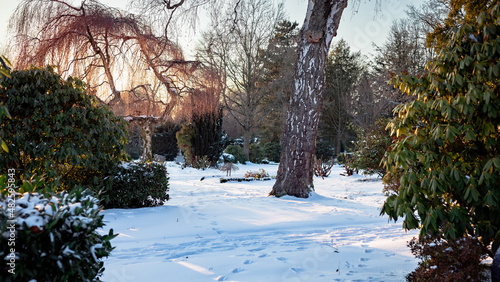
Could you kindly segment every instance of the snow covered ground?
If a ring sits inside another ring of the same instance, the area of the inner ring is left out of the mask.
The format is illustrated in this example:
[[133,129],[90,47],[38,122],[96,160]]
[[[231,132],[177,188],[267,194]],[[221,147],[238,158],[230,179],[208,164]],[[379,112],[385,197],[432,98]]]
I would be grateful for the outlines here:
[[[388,222],[388,218],[378,216],[384,199],[381,180],[358,175],[347,177],[338,175],[344,170],[339,166],[334,167],[331,176],[325,179],[315,178],[315,193],[307,199],[267,197],[275,181],[231,182],[220,184],[218,178],[226,174],[214,169],[206,170],[182,169],[173,163],[168,163],[171,200],[161,207],[133,209],[113,209],[104,211],[106,223],[105,233],[111,228],[120,235],[111,242],[116,248],[105,262],[104,280],[109,282],[116,281],[330,281],[405,281],[405,275],[417,267],[417,261],[411,254],[406,244],[417,232],[405,232],[400,223]],[[276,176],[277,164],[264,165],[250,164],[239,166],[232,176],[242,176],[248,171],[256,171],[262,168]]]

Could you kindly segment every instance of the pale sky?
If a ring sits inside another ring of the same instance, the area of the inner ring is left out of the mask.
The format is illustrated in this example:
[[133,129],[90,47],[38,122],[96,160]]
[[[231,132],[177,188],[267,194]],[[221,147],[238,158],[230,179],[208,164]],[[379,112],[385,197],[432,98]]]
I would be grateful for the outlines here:
[[[346,40],[353,51],[361,50],[364,55],[369,55],[374,52],[372,43],[380,45],[385,41],[390,27],[393,21],[406,16],[405,11],[409,3],[420,7],[424,0],[381,0],[380,14],[376,15],[375,0],[359,0],[360,3],[358,13],[354,13],[354,0],[349,0],[347,9],[343,13],[337,36],[334,40],[332,44],[342,38]],[[2,44],[8,40],[6,31],[9,19],[20,0],[0,0],[0,41]],[[289,20],[298,22],[300,27],[304,21],[307,4],[307,0],[285,0],[285,9]],[[197,40],[196,37],[200,30],[194,32],[192,39],[185,42],[180,42],[181,47],[185,50],[186,55],[189,56],[190,50],[194,49]],[[111,0],[106,0],[105,3],[121,3],[118,5],[122,5],[127,1]],[[4,49],[0,47],[0,52],[4,53]],[[199,28],[206,26],[202,23]]]

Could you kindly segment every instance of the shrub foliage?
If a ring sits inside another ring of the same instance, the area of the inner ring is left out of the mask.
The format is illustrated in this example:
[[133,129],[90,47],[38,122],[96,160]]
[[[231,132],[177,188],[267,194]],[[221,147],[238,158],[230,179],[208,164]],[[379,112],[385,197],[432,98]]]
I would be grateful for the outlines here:
[[225,153],[230,154],[234,156],[234,160],[233,160],[235,163],[246,164],[247,160],[248,162],[247,156],[243,153],[243,149],[238,145],[230,145],[226,147]]
[[114,174],[107,179],[106,184],[100,192],[100,199],[105,208],[126,208],[151,207],[160,205],[169,200],[168,189],[169,191],[168,175],[165,166],[157,163],[134,163],[132,162],[119,165]]
[[63,188],[72,187],[76,184],[83,185],[98,185],[109,171],[115,167],[123,157],[126,132],[126,122],[121,118],[115,116],[108,107],[99,103],[95,97],[87,95],[83,81],[73,78],[63,79],[53,71],[51,67],[41,68],[33,68],[27,70],[11,71],[10,77],[4,76],[0,77],[0,102],[6,105],[12,118],[1,118],[2,138],[10,152],[0,159],[0,168],[17,168],[22,179],[29,179],[31,175],[40,174],[45,174],[49,181],[59,177]]
[[102,258],[108,256],[113,248],[109,241],[115,237],[112,228],[108,234],[102,235],[96,231],[104,226],[103,217],[98,206],[98,201],[88,193],[75,189],[70,192],[63,192],[59,194],[42,194],[31,191],[49,190],[57,190],[52,185],[36,177],[30,182],[23,182],[17,194],[9,193],[7,188],[8,183],[5,175],[0,177],[0,188],[2,192],[0,200],[0,254],[2,262],[0,269],[0,281],[29,281],[33,279],[40,281],[94,281],[101,275],[104,269]]
[[496,250],[500,241],[500,73],[500,7],[498,3],[479,15],[475,25],[465,24],[456,31],[447,46],[430,65],[429,73],[421,77],[404,76],[395,78],[395,84],[403,91],[418,98],[414,101],[397,107],[397,116],[391,123],[391,129],[397,140],[387,158],[386,163],[389,170],[403,169],[405,173],[401,177],[399,193],[388,197],[383,207],[382,213],[388,214],[391,219],[404,218],[403,226],[408,229],[421,228],[421,234],[442,235],[448,240],[453,240],[467,234],[477,237],[485,249],[493,243],[490,255]]
[[353,157],[352,167],[363,172],[363,173],[368,175],[377,174],[381,177],[385,176],[386,170],[381,162],[387,150],[390,146],[392,142],[389,131],[386,128],[388,120],[381,118],[374,125],[365,132],[362,132],[359,137],[359,140],[355,142],[355,150]]
[[196,168],[206,168],[207,164],[212,167],[216,167],[217,163],[223,152],[226,145],[225,136],[222,130],[222,109],[218,111],[205,113],[194,114],[190,122],[182,124],[181,129],[176,134],[178,147],[180,148],[184,155],[186,165]]
[[278,142],[266,142],[263,147],[264,151],[264,155],[267,159],[269,161],[278,163],[280,162],[281,146]]
[[485,276],[486,270],[486,266],[481,264],[481,261],[487,257],[482,250],[482,247],[477,238],[469,237],[463,237],[456,240],[444,240],[440,238],[433,238],[428,236],[419,239],[413,238],[408,244],[413,254],[421,260],[416,270],[407,275],[407,281],[487,281]]

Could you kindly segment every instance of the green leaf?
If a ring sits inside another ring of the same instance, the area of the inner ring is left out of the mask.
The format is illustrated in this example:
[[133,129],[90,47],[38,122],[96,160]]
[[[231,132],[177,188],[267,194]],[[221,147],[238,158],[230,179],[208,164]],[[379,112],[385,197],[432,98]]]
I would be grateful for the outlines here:
[[4,141],[0,138],[1,143],[1,147],[4,151],[8,153],[9,151],[9,149],[5,141]]

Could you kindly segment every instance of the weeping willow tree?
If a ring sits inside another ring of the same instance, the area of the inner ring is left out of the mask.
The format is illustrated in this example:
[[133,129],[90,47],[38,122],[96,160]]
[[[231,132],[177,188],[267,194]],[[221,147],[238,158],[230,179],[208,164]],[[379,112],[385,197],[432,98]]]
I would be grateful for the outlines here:
[[143,138],[143,159],[151,160],[151,146],[152,124],[172,116],[181,103],[179,102],[185,94],[193,91],[193,83],[203,70],[199,70],[199,62],[185,60],[180,47],[169,39],[166,30],[174,13],[181,5],[170,5],[164,7],[171,12],[164,31],[159,35],[155,34],[155,30],[140,17],[102,4],[97,1],[82,1],[80,5],[71,5],[69,1],[49,0],[27,0],[20,4],[11,19],[10,27],[16,35],[14,43],[17,51],[15,55],[16,68],[24,68],[31,66],[55,65],[61,75],[78,77],[87,83],[88,91],[110,106],[116,114],[128,116],[128,120],[141,125]]

